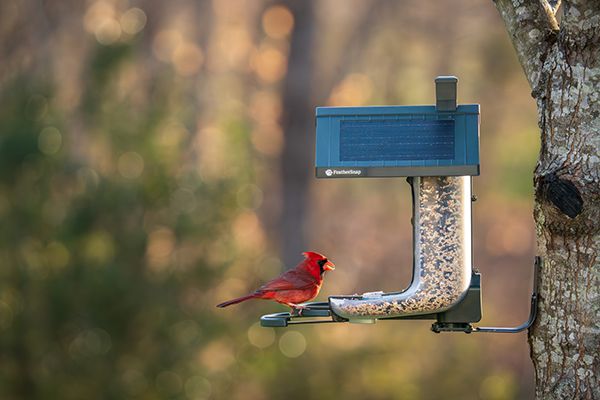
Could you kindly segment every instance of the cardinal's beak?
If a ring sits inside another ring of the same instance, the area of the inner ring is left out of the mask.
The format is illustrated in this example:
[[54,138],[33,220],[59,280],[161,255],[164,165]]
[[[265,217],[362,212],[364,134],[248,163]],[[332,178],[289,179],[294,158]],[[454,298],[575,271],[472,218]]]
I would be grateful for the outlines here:
[[335,265],[330,261],[328,261],[324,264],[323,269],[328,271],[333,270],[335,270]]

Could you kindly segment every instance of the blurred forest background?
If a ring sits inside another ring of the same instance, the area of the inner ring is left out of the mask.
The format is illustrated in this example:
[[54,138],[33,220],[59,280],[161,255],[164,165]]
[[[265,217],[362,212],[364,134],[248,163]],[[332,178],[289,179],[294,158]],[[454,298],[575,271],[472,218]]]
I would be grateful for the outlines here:
[[432,334],[428,322],[381,322],[373,326],[348,325],[306,326],[279,330],[259,328],[259,315],[285,309],[269,302],[251,302],[227,309],[215,309],[215,303],[246,293],[301,259],[301,250],[322,251],[339,266],[327,278],[319,300],[329,295],[405,288],[411,279],[410,194],[405,180],[315,180],[313,166],[315,105],[433,104],[436,75],[459,76],[459,103],[482,103],[481,175],[473,180],[478,198],[474,211],[475,266],[483,273],[483,324],[520,324],[528,315],[534,248],[531,177],[539,146],[535,106],[500,17],[490,1],[324,0],[312,1],[208,0],[1,0],[0,15],[0,399],[16,399],[523,399],[532,397],[533,374],[524,333],[513,335]]

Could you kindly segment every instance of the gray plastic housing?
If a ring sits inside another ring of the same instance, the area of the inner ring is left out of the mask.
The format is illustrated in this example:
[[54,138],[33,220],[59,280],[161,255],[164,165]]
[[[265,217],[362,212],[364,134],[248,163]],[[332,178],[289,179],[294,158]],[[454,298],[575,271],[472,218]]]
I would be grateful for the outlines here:
[[458,78],[454,76],[439,76],[435,79],[436,93],[436,109],[439,111],[455,111],[457,107],[457,86]]
[[461,301],[466,294],[469,287],[472,273],[471,224],[471,176],[442,176],[440,177],[413,177],[411,183],[413,191],[413,225],[414,245],[413,278],[410,286],[405,291],[388,293],[378,292],[347,296],[333,296],[329,298],[330,307],[333,313],[352,322],[373,323],[375,319],[427,314],[444,312]]

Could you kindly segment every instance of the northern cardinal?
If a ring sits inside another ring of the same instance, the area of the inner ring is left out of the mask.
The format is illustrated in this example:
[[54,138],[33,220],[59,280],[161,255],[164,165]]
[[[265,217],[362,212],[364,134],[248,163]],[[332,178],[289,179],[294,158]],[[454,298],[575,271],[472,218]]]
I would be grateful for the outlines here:
[[319,293],[323,280],[323,276],[326,271],[335,270],[335,265],[324,256],[315,252],[303,252],[305,259],[294,268],[285,272],[278,277],[266,283],[251,294],[227,301],[217,305],[217,307],[225,307],[251,299],[270,299],[295,309],[303,310],[306,307],[298,304],[304,302],[314,299]]

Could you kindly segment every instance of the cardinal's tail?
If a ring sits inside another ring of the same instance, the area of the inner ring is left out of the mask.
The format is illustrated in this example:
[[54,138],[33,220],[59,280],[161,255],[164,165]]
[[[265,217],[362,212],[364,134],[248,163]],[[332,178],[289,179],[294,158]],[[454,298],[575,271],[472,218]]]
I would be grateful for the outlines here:
[[219,304],[216,306],[221,308],[240,303],[247,300],[258,297],[254,293],[249,295],[236,298]]

